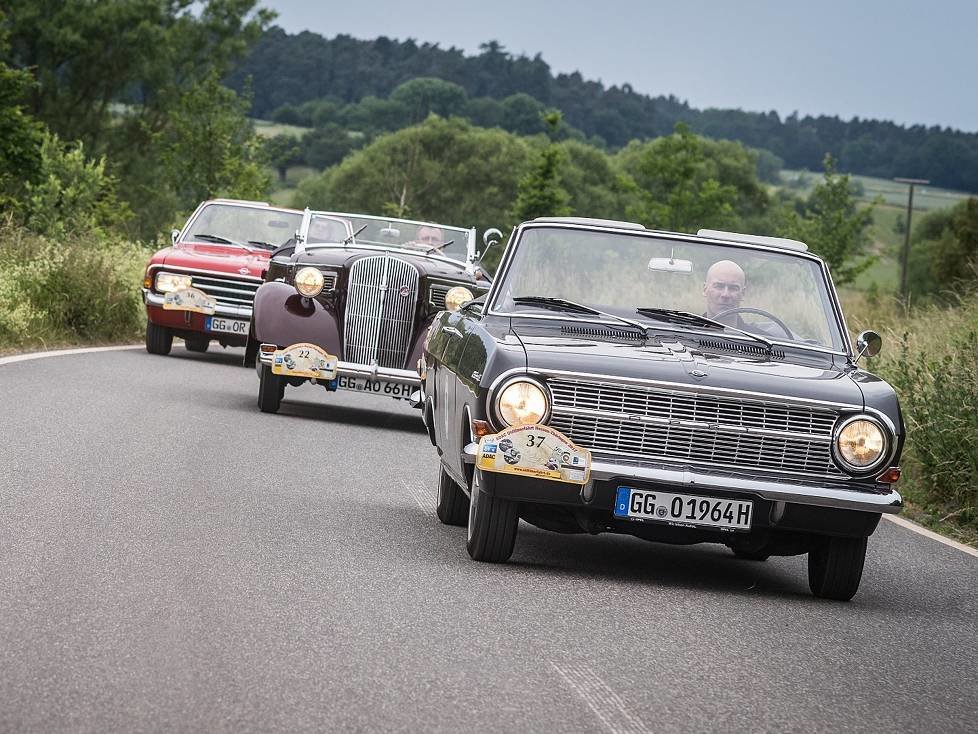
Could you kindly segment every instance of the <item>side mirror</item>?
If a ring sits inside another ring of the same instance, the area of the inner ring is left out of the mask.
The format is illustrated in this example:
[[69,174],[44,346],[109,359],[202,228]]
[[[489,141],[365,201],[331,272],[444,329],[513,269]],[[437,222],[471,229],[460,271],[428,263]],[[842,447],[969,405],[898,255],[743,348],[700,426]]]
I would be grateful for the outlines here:
[[492,246],[500,241],[502,237],[502,232],[496,228],[489,228],[483,232],[482,240],[483,238],[484,249],[477,255],[477,260],[481,260]]
[[882,347],[882,337],[877,333],[871,330],[867,330],[862,332],[858,335],[856,344],[857,350],[856,361],[863,356],[870,358],[879,354]]
[[177,240],[178,239],[180,234],[180,230],[174,229],[170,232],[171,238],[171,244],[176,244]]

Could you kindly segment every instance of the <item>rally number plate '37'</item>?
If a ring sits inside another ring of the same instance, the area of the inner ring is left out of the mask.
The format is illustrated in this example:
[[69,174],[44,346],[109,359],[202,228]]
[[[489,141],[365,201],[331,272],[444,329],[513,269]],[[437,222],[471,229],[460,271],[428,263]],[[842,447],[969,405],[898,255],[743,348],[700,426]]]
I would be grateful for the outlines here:
[[277,375],[306,377],[315,379],[332,380],[336,375],[338,358],[329,354],[316,345],[309,343],[299,343],[274,352],[272,363],[272,372]]
[[201,313],[209,315],[215,314],[216,306],[216,300],[197,288],[187,288],[164,294],[163,310],[178,310]]
[[572,443],[566,436],[548,426],[540,425],[529,425],[510,428],[497,434],[483,437],[479,443],[477,467],[481,470],[584,485],[589,479],[591,459],[589,451]]

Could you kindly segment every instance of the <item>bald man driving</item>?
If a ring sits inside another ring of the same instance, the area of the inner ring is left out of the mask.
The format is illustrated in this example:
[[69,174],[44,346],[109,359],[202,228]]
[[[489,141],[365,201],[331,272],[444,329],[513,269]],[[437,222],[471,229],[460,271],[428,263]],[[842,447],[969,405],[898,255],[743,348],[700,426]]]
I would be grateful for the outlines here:
[[[729,260],[723,260],[715,263],[708,269],[703,290],[706,301],[706,311],[704,315],[711,318],[728,310],[739,307],[746,289],[746,276],[742,268],[734,262]],[[722,322],[734,327],[742,329],[746,326],[737,314],[721,317]]]

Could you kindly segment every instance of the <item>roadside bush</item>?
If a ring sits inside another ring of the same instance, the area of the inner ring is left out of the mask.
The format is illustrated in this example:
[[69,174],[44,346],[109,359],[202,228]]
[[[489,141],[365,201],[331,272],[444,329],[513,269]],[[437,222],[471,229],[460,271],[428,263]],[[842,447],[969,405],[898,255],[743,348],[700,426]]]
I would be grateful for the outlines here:
[[138,287],[149,252],[143,246],[98,233],[68,234],[55,240],[32,233],[8,220],[0,224],[0,351],[17,348],[46,347],[56,344],[124,341],[138,338],[144,327],[144,319]]
[[881,301],[863,298],[849,304],[850,323],[855,331],[873,327],[884,335],[885,345],[880,357],[868,363],[868,368],[891,382],[898,391],[908,434],[904,462],[906,482],[902,489],[909,499],[920,506],[936,520],[952,521],[965,539],[974,540],[978,535],[978,422],[978,305],[978,292],[973,291],[952,305],[928,305],[903,316],[900,305],[894,300]]

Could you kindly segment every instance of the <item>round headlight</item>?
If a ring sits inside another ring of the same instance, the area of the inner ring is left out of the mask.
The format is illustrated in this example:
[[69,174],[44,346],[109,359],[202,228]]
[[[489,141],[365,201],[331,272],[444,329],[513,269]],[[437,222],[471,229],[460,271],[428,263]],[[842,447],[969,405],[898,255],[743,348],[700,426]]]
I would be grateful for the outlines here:
[[538,424],[548,412],[548,398],[540,386],[533,382],[522,380],[515,380],[504,387],[500,393],[496,402],[497,412],[501,420],[510,426]]
[[167,293],[190,288],[192,283],[191,276],[162,272],[156,275],[156,290],[162,293]]
[[839,431],[836,440],[836,446],[838,455],[844,464],[857,471],[870,469],[882,459],[887,447],[887,438],[882,428],[874,421],[862,418],[857,418],[846,422]]
[[306,297],[315,297],[321,292],[324,286],[324,279],[323,275],[317,268],[311,267],[304,267],[297,271],[294,281],[294,285],[300,294]]
[[446,309],[453,312],[458,310],[463,304],[473,299],[473,294],[469,289],[461,286],[457,286],[448,290],[445,297],[445,301]]

